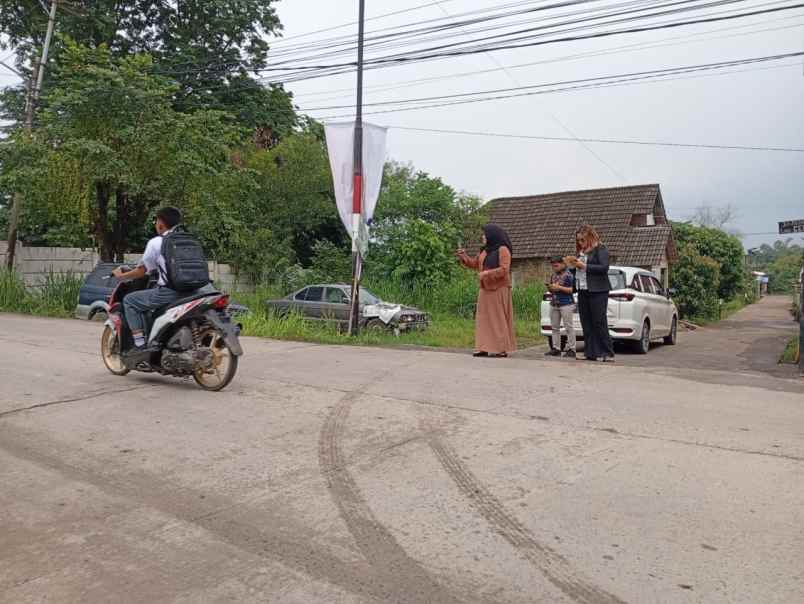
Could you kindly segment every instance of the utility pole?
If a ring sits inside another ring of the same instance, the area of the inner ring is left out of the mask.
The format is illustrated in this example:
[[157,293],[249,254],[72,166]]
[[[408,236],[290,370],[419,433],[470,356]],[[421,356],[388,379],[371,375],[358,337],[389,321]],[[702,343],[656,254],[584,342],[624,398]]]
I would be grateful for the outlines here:
[[351,336],[357,336],[359,331],[359,312],[360,304],[359,297],[362,268],[362,259],[357,240],[361,224],[363,208],[363,136],[362,117],[364,28],[365,16],[365,0],[359,0],[357,83],[356,114],[354,134],[353,177],[353,218],[352,222],[353,238],[352,265],[353,269],[351,295],[350,324],[350,332]]
[[[32,132],[35,109],[38,102],[41,89],[50,46],[54,29],[58,0],[51,0],[48,16],[48,22],[45,39],[39,62],[35,66],[31,77],[27,84],[25,130],[29,137]],[[6,260],[7,268],[10,272],[14,269],[17,235],[20,213],[23,200],[21,193],[15,191],[13,199],[8,228]]]

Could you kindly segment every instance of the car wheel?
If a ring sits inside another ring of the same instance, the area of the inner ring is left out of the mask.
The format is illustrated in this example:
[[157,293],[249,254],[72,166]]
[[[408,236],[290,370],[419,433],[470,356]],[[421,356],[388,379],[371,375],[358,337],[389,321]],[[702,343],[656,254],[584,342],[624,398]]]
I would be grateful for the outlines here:
[[675,315],[672,320],[671,330],[668,336],[665,336],[663,340],[665,345],[675,345],[677,342],[677,332],[678,320]]
[[379,319],[372,319],[366,322],[365,330],[374,333],[383,333],[389,330],[389,326],[384,323]]
[[635,344],[635,349],[638,354],[646,354],[649,352],[651,339],[650,332],[650,323],[646,320],[643,324],[641,336],[639,340]]

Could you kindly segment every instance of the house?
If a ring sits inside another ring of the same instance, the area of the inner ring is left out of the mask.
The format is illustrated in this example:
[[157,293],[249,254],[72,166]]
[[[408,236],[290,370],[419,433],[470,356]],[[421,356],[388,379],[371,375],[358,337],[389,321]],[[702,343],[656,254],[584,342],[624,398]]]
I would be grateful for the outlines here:
[[545,281],[550,273],[549,260],[550,256],[575,254],[575,230],[584,222],[593,225],[610,251],[611,263],[639,267],[653,271],[667,287],[669,266],[676,260],[677,254],[672,229],[667,218],[659,184],[563,192],[531,196],[500,198],[490,201],[487,206],[491,222],[498,224],[508,232],[513,246],[512,270],[514,281],[518,283],[535,280]]

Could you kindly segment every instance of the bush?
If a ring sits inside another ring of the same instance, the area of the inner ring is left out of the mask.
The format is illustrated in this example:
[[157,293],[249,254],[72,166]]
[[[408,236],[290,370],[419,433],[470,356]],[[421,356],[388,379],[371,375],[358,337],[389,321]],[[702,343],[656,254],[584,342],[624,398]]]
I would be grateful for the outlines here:
[[698,253],[694,246],[686,244],[679,248],[679,255],[677,263],[672,267],[670,279],[676,290],[675,300],[682,317],[692,319],[717,320],[719,316],[719,303],[718,290],[720,282],[720,265],[714,260]]

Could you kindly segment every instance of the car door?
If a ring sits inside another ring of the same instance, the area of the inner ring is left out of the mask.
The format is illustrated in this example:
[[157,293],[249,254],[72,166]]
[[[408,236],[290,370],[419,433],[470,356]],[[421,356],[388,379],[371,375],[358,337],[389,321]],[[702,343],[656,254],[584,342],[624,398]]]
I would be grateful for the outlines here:
[[655,290],[660,299],[660,303],[662,310],[662,321],[663,329],[662,333],[666,335],[670,332],[673,313],[673,304],[667,295],[667,293],[663,286],[656,277],[652,276],[651,279]]
[[660,334],[666,330],[664,318],[664,309],[661,298],[656,292],[654,287],[652,278],[649,274],[641,273],[640,278],[645,299],[647,303],[646,306],[647,316],[649,317],[651,325],[651,331],[653,335]]
[[322,310],[322,316],[327,319],[334,320],[340,322],[347,322],[349,318],[350,307],[348,297],[341,287],[327,287],[324,296],[324,301],[321,306]]
[[325,287],[319,286],[308,286],[305,299],[303,303],[302,310],[304,316],[311,319],[322,320],[322,306]]

